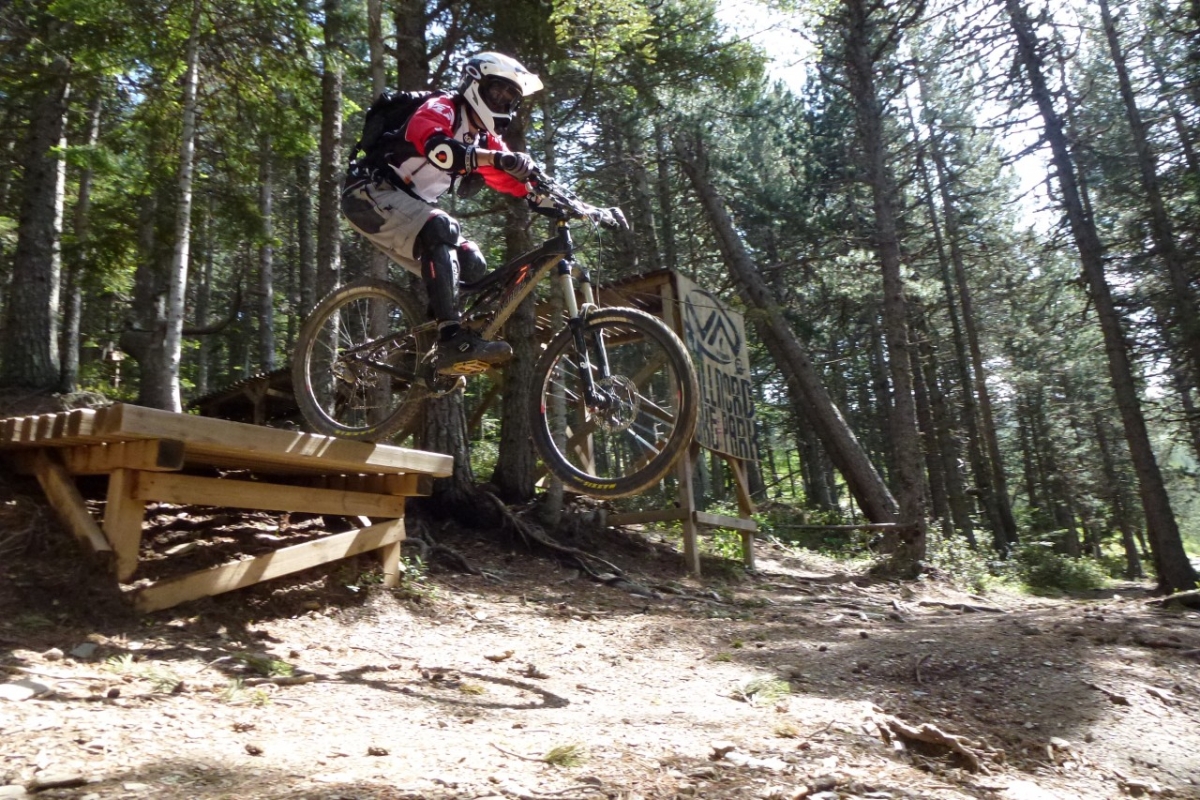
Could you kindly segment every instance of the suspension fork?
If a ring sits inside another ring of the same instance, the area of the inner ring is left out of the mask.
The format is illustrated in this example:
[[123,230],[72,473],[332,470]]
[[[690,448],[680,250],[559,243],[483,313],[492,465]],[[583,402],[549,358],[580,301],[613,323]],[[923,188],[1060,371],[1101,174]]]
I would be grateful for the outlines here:
[[557,280],[562,296],[575,351],[579,359],[583,396],[586,404],[593,407],[602,404],[604,399],[597,390],[595,375],[592,365],[593,349],[596,357],[596,364],[602,377],[608,377],[608,366],[606,354],[597,335],[590,344],[585,334],[586,313],[594,307],[594,296],[589,276],[585,270],[581,270],[580,289],[585,302],[582,308],[577,302],[573,277],[573,261],[568,257],[559,263],[557,270]]
[[[611,376],[610,368],[607,357],[607,352],[604,346],[601,335],[597,329],[592,332],[592,347],[591,356],[595,361],[599,373],[602,378],[607,378]],[[584,301],[584,309],[589,310],[596,308],[595,297],[589,271],[585,268],[580,268],[579,288]]]

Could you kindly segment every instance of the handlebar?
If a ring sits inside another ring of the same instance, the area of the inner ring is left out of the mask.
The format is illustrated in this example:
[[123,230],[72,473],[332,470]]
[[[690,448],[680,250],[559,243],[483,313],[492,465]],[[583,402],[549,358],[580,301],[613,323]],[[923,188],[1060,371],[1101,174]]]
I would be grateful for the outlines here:
[[[568,190],[558,184],[535,165],[527,180],[531,190],[529,197],[530,204],[535,212],[557,219],[584,219],[601,226],[619,229],[628,229],[629,225],[620,207],[599,208],[581,201]],[[502,156],[502,168],[517,161],[515,156],[506,164]]]

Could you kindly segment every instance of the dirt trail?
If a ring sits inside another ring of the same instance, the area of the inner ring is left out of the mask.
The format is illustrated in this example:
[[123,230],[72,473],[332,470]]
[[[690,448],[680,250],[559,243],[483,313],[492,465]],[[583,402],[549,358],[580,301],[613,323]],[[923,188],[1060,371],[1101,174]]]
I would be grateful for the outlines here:
[[814,556],[761,546],[758,574],[697,583],[683,577],[680,557],[654,537],[611,532],[608,556],[649,592],[596,584],[540,558],[482,542],[458,545],[488,578],[439,569],[393,593],[363,581],[369,558],[141,618],[134,616],[78,568],[67,543],[33,557],[9,553],[0,564],[0,780],[0,797],[20,796],[20,785],[38,798],[138,798],[302,800],[426,798],[993,798],[1029,800],[1150,796],[1200,799],[1200,614],[1148,606],[1144,586],[1073,600],[967,596],[933,580],[904,585],[870,583]]

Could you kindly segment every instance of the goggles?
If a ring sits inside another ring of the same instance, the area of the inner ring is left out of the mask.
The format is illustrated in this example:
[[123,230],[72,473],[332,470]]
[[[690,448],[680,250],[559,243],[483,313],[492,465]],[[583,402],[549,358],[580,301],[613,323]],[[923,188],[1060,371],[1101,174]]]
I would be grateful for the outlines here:
[[480,95],[487,106],[493,113],[512,116],[521,105],[522,93],[519,87],[514,83],[503,78],[491,77],[485,77],[481,82],[479,87]]

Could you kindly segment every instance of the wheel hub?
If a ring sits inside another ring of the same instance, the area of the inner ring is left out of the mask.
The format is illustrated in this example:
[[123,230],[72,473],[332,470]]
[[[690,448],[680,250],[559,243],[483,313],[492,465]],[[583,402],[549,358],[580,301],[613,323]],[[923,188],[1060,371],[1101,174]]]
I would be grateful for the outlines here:
[[596,385],[597,394],[601,396],[601,401],[595,408],[596,419],[600,427],[607,431],[615,433],[624,431],[632,426],[638,415],[640,407],[640,399],[633,381],[624,376],[616,375],[598,381]]

